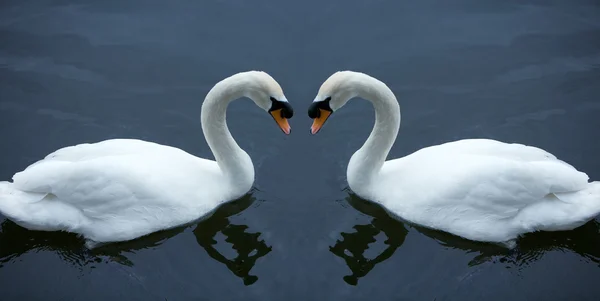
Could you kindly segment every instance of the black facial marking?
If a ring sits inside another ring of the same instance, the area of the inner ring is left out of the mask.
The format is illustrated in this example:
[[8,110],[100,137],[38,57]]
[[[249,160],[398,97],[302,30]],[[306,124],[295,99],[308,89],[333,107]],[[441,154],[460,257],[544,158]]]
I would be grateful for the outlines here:
[[290,119],[293,115],[293,109],[291,105],[287,102],[279,101],[273,97],[269,97],[272,103],[271,107],[269,110],[269,112],[281,109],[280,113],[282,118]]
[[333,112],[331,108],[330,107],[330,103],[331,97],[327,97],[324,101],[314,102],[309,106],[308,112],[308,116],[312,119],[320,117],[320,109],[328,111]]

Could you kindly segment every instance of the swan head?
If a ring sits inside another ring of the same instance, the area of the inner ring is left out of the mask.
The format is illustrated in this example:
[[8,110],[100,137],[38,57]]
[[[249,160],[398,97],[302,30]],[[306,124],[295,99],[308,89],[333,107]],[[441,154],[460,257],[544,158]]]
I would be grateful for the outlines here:
[[342,107],[351,99],[358,95],[355,84],[359,73],[350,71],[340,71],[331,75],[321,86],[316,97],[308,110],[308,115],[313,121],[311,128],[311,133],[316,134],[322,127],[331,114]]
[[250,71],[246,73],[250,80],[245,82],[246,86],[244,95],[252,100],[256,105],[269,113],[281,129],[286,134],[290,134],[291,128],[287,120],[293,117],[293,109],[286,98],[281,87],[275,79],[265,72],[259,71]]

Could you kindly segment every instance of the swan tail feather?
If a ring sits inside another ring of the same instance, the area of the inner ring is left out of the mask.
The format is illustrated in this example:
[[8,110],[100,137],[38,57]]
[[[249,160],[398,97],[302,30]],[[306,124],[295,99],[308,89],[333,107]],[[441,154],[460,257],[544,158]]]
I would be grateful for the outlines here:
[[39,193],[52,193],[52,186],[63,181],[65,177],[69,175],[70,170],[69,167],[73,165],[69,162],[41,160],[31,165],[24,170],[20,172],[15,173],[13,177],[13,183],[15,188],[23,191]]
[[583,189],[572,192],[553,193],[546,196],[543,201],[523,209],[517,216],[515,220],[519,225],[529,231],[558,231],[571,230],[583,225],[593,219],[600,214],[600,181],[596,181],[587,184]]
[[16,188],[14,183],[5,182],[0,182],[0,213],[12,221],[21,226],[30,230],[45,231],[70,231],[74,232],[82,223],[82,215],[73,207],[58,201],[54,195],[47,193],[25,192]]

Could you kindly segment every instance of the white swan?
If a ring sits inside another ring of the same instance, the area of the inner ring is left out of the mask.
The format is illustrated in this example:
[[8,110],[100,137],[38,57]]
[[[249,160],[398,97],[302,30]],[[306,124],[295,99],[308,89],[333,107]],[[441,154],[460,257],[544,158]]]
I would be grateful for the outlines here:
[[248,154],[240,148],[229,132],[226,122],[226,109],[231,101],[245,96],[253,100],[256,105],[269,112],[283,131],[289,135],[290,129],[287,119],[292,118],[293,112],[279,84],[266,72],[250,71],[233,75],[216,84],[208,93],[202,105],[201,122],[204,135],[216,161],[199,158],[177,148],[134,139],[114,139],[91,144],[82,144],[63,148],[58,150],[13,176],[13,183],[0,182],[0,213],[21,226],[32,230],[55,231],[61,230],[79,234],[85,238],[87,247],[92,248],[104,243],[130,240],[157,231],[189,223],[199,219],[214,211],[221,203],[241,197],[250,190],[254,180],[254,169],[252,161]]
[[600,182],[588,182],[588,176],[547,152],[538,148],[517,144],[511,144],[485,139],[467,139],[424,148],[402,158],[385,161],[398,133],[400,122],[400,107],[393,93],[384,83],[366,74],[348,71],[333,74],[323,83],[307,114],[314,119],[311,131],[315,135],[331,114],[346,104],[351,98],[358,97],[369,100],[374,106],[376,118],[373,130],[363,146],[352,155],[347,168],[347,179],[350,189],[359,196],[379,203],[394,216],[425,227],[442,230],[471,240],[497,243],[513,248],[517,237],[527,232],[569,230],[577,227],[592,219],[600,213]]

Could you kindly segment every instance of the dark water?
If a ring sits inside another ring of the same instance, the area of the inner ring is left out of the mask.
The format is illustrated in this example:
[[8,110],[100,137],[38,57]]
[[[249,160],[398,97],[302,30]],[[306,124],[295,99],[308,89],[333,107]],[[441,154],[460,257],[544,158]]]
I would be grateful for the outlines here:
[[214,83],[236,72],[252,69],[266,70],[279,81],[298,114],[291,121],[292,135],[284,136],[270,118],[248,101],[240,100],[229,107],[228,122],[240,145],[252,156],[256,169],[256,189],[244,199],[226,205],[204,222],[89,252],[73,234],[30,232],[0,217],[0,300],[226,300],[598,300],[600,296],[600,225],[597,219],[571,232],[531,234],[523,238],[516,253],[393,221],[377,206],[355,197],[346,189],[345,170],[349,157],[365,140],[373,124],[373,110],[366,101],[356,101],[334,115],[317,137],[308,135],[310,122],[305,113],[321,82],[334,71],[348,69],[367,72],[386,82],[398,96],[403,112],[401,131],[389,158],[401,157],[423,147],[462,138],[483,137],[540,146],[600,181],[600,144],[598,137],[600,106],[600,6],[598,1],[368,1],[276,1],[272,0],[172,1],[111,0],[95,1],[10,1],[0,3],[0,179],[4,180],[59,147],[111,138],[140,138],[178,147],[202,157],[212,158],[198,125],[201,100]]

